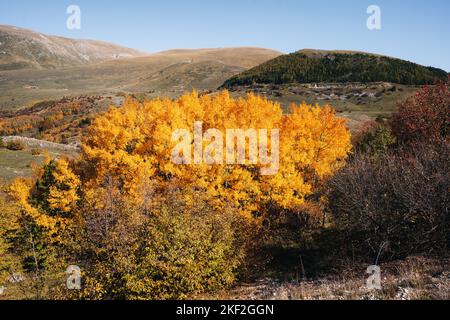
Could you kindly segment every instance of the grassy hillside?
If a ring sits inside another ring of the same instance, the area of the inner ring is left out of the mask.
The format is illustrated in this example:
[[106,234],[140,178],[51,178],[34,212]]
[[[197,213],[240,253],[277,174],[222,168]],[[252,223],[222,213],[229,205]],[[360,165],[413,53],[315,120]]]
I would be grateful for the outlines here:
[[275,58],[229,79],[224,83],[223,87],[228,88],[241,85],[264,84],[314,83],[331,82],[341,83],[348,82],[387,82],[408,85],[417,85],[432,84],[438,79],[446,79],[448,75],[446,71],[430,67],[426,67],[403,60],[377,55],[359,52],[338,51],[305,50]]
[[235,86],[230,89],[231,94],[235,97],[245,96],[248,92],[252,92],[278,102],[282,105],[284,111],[288,114],[290,104],[294,103],[298,104],[305,102],[309,104],[330,105],[338,112],[339,116],[347,119],[349,127],[353,131],[357,131],[366,121],[378,118],[387,118],[397,109],[397,103],[404,100],[415,93],[421,87],[415,86],[409,86],[380,82],[378,83],[332,83],[310,84],[284,84],[280,85],[268,84],[258,84],[246,86]]
[[82,65],[111,60],[141,56],[145,54],[136,50],[109,43],[99,41],[71,39],[60,37],[47,35],[29,30],[24,29],[11,26],[4,26],[0,25],[0,70],[37,69],[52,69],[64,67]]
[[156,56],[161,56],[170,57],[178,59],[186,59],[190,62],[213,61],[217,61],[230,66],[238,66],[244,68],[251,68],[276,57],[280,56],[283,53],[273,50],[255,47],[237,47],[235,48],[222,48],[200,49],[183,49],[171,50],[158,53]]
[[77,154],[77,150],[66,145],[60,145],[37,140],[18,137],[11,137],[11,139],[6,139],[4,140],[22,141],[26,147],[23,150],[13,151],[0,147],[0,183],[20,177],[30,177],[33,171],[33,167],[41,164],[49,156],[52,158],[57,158],[62,156],[69,157],[75,157]]
[[174,97],[193,88],[201,90],[214,90],[227,79],[236,74],[280,55],[277,51],[258,48],[226,48],[220,49],[178,50],[163,52],[143,57],[110,61],[96,64],[53,70],[17,70],[0,72],[0,110],[11,110],[29,107],[40,101],[61,99],[65,96],[75,96],[87,94],[111,95],[124,93],[136,94],[165,95]]

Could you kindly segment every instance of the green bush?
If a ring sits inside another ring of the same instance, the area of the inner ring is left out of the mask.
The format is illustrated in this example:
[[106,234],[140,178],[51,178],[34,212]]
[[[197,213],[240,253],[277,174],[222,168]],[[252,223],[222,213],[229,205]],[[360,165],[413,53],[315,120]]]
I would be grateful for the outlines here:
[[187,214],[172,211],[169,207],[165,207],[149,220],[148,239],[143,245],[143,255],[138,265],[134,266],[134,270],[127,278],[126,286],[130,293],[129,299],[183,299],[190,293],[198,293],[225,288],[233,284],[236,279],[236,272],[242,261],[240,249],[235,247],[235,236],[231,221],[237,218],[227,213],[209,212],[203,209],[198,212],[191,212]]
[[84,290],[78,298],[97,299],[155,299],[159,300],[188,298],[189,294],[197,294],[228,287],[236,281],[245,259],[250,237],[255,233],[248,230],[246,220],[233,209],[218,210],[210,207],[201,200],[195,201],[194,205],[186,205],[179,195],[172,195],[169,200],[151,207],[129,206],[126,202],[121,200],[119,195],[109,199],[105,209],[95,209],[89,206],[85,207],[85,229],[80,230],[80,237],[70,237],[79,240],[74,245],[74,251],[78,257],[75,261],[83,261],[84,279]]
[[372,122],[367,124],[356,137],[354,143],[356,152],[361,153],[372,156],[378,156],[387,152],[391,146],[392,146],[396,143],[396,139],[392,132],[390,128],[382,124],[376,122]]

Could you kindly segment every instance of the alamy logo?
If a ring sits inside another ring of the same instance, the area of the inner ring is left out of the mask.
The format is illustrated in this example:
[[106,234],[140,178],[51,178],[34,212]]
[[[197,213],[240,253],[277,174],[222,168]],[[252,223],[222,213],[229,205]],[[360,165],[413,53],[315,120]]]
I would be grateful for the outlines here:
[[66,25],[69,30],[80,30],[81,28],[81,10],[79,6],[75,5],[71,5],[67,7],[66,13],[70,15],[66,21]]
[[179,142],[172,151],[172,162],[181,165],[188,165],[192,164],[197,165],[203,164],[214,165],[259,165],[261,175],[275,175],[279,169],[279,129],[227,129],[225,133],[217,129],[210,129],[203,133],[203,122],[197,121],[194,125],[194,132],[184,129],[180,129],[173,132],[172,137],[172,142]]
[[381,10],[379,6],[375,5],[372,5],[367,8],[367,14],[371,14],[370,15],[367,20],[367,28],[370,30],[381,30]]
[[67,268],[66,272],[69,276],[67,279],[66,284],[68,289],[71,290],[81,290],[81,268],[75,265],[72,265]]
[[366,273],[370,275],[367,279],[366,282],[366,287],[370,290],[380,290],[382,289],[381,282],[381,269],[379,266],[373,265],[368,267]]

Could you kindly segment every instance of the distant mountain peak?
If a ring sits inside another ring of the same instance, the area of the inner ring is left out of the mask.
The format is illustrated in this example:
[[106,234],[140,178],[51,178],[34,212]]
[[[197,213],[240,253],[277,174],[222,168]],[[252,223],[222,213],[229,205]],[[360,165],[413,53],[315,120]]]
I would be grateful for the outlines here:
[[136,50],[105,42],[92,40],[76,39],[48,35],[30,30],[16,27],[14,26],[0,25],[0,70],[31,69],[52,69],[64,67],[75,66],[124,58],[139,57],[147,54]]

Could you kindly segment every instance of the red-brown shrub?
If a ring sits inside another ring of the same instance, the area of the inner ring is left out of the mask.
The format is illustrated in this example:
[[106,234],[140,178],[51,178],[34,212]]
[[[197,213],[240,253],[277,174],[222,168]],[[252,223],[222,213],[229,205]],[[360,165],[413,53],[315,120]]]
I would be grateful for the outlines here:
[[398,112],[393,116],[392,123],[392,129],[397,138],[399,143],[413,144],[419,142],[425,142],[434,144],[449,140],[450,108],[450,77],[448,83],[440,82],[433,86],[427,86],[421,89],[417,94],[400,104]]

